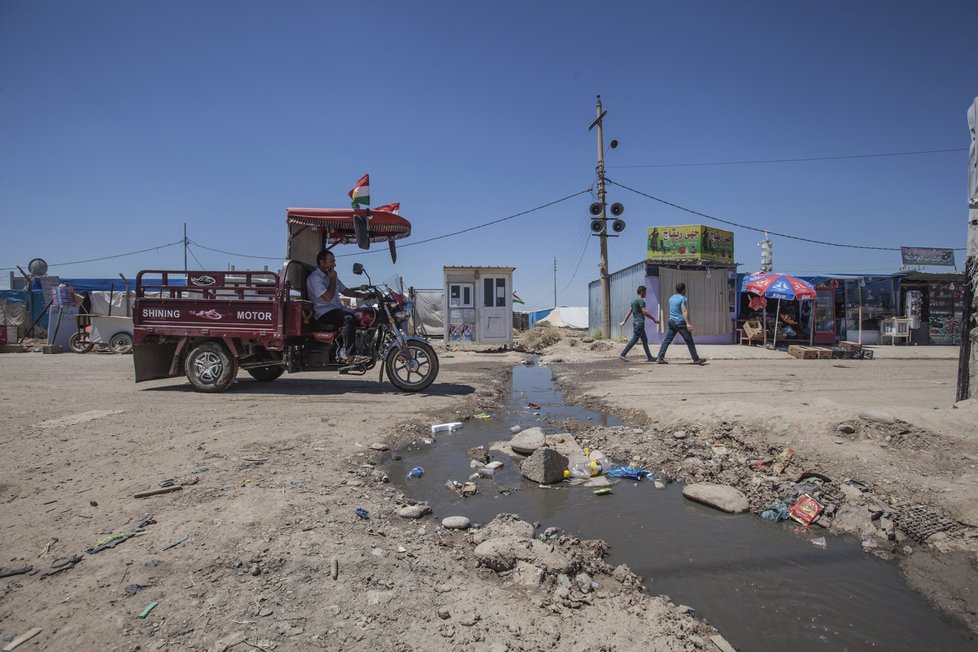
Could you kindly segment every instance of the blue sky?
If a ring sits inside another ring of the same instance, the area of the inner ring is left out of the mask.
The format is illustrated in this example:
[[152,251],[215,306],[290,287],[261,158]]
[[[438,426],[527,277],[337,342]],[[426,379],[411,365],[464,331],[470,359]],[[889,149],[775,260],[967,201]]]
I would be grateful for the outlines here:
[[[352,183],[369,171],[374,204],[398,201],[415,231],[402,245],[507,217],[593,186],[597,138],[588,129],[599,93],[608,111],[604,138],[622,143],[606,157],[610,180],[717,217],[798,236],[854,245],[965,246],[967,152],[745,165],[646,167],[672,164],[815,157],[967,148],[966,110],[978,92],[978,3],[972,1],[807,3],[761,2],[610,3],[576,2],[186,2],[2,0],[0,18],[0,267],[22,266],[37,255],[54,264],[107,256],[179,241],[186,221],[190,239],[206,247],[271,259],[250,259],[192,247],[199,264],[211,269],[277,264],[283,253],[286,206],[345,206]],[[598,240],[587,236],[589,193],[539,211],[452,238],[400,248],[396,267],[383,252],[341,259],[341,269],[360,259],[376,278],[399,273],[415,287],[439,287],[442,265],[506,265],[516,267],[515,288],[531,308],[553,305],[553,258],[557,258],[558,304],[585,305],[587,281],[597,278]],[[775,270],[787,272],[893,272],[900,267],[899,252],[830,248],[774,237]],[[624,203],[627,230],[608,244],[612,271],[644,259],[647,227],[703,221],[612,185],[607,199]],[[181,245],[89,264],[51,267],[61,277],[133,275],[141,268],[182,268]],[[758,233],[734,228],[741,272],[759,267]]]

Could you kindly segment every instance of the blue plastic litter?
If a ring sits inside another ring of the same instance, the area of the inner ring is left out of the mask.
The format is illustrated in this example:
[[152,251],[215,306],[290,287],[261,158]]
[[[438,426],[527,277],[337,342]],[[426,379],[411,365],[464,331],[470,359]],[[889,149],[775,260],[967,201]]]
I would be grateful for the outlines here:
[[408,479],[413,478],[418,478],[422,477],[424,473],[424,469],[419,466],[411,469],[407,476]]
[[766,507],[760,514],[761,518],[767,520],[775,522],[786,520],[789,518],[789,507],[784,503],[776,503]]
[[366,509],[362,508],[356,508],[355,511],[356,515],[362,519],[366,519],[369,518],[369,513]]
[[619,478],[628,478],[634,480],[640,480],[644,477],[649,477],[649,473],[640,468],[632,466],[618,466],[610,469],[604,474],[608,476]]

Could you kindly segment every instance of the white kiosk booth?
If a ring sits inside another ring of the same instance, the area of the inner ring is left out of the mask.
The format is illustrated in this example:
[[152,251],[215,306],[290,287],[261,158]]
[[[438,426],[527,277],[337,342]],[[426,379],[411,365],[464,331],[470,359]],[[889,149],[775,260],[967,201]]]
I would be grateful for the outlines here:
[[470,342],[484,344],[508,344],[512,342],[513,307],[512,300],[512,277],[515,267],[483,267],[447,266],[443,268],[444,292],[443,306],[445,342]]

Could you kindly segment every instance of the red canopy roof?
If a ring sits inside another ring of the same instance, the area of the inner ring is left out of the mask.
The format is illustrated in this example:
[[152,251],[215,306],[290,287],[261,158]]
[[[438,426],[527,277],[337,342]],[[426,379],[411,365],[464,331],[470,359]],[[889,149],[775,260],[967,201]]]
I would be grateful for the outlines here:
[[[354,215],[367,215],[367,209],[315,208],[287,208],[287,223],[291,225],[299,225],[314,228],[324,232],[325,242],[333,242],[343,240],[353,240],[355,236],[353,223]],[[371,242],[380,242],[407,237],[411,231],[411,222],[396,214],[380,211],[370,211],[368,227]]]

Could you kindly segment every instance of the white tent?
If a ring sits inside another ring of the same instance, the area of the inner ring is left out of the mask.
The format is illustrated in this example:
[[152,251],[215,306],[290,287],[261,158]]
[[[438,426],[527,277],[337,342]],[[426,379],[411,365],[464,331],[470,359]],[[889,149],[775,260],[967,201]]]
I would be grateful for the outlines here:
[[555,307],[548,316],[538,321],[537,324],[548,324],[557,327],[566,327],[576,329],[587,329],[589,325],[588,311],[588,307],[566,307]]

